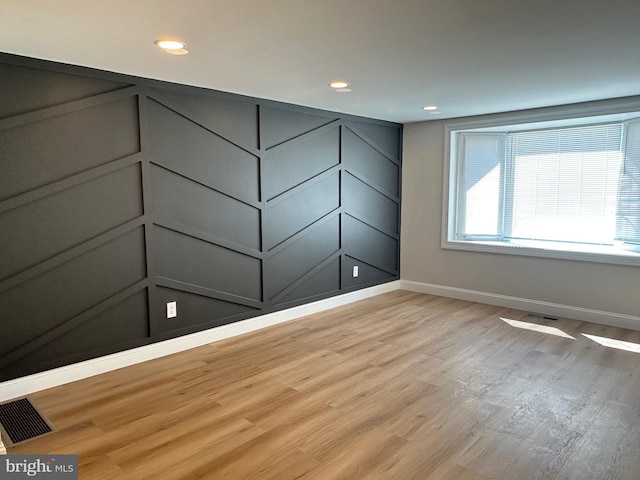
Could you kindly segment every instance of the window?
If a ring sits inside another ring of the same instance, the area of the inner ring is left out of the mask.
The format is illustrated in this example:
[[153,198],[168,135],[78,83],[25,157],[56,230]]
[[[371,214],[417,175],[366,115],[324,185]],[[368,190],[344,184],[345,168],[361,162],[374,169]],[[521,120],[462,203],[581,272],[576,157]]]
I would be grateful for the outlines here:
[[640,111],[610,113],[580,117],[547,119],[522,117],[507,119],[500,124],[469,123],[446,126],[448,143],[443,238],[443,248],[451,248],[620,263],[640,264]]

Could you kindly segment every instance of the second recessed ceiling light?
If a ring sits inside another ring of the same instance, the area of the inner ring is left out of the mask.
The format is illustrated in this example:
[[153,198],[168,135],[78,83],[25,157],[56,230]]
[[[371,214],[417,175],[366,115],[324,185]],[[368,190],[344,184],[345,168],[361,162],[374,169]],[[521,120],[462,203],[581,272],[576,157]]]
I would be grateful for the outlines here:
[[329,84],[329,86],[333,88],[336,92],[342,93],[346,93],[351,91],[351,88],[349,88],[349,83],[345,81],[341,80],[337,80],[339,81],[334,81]]

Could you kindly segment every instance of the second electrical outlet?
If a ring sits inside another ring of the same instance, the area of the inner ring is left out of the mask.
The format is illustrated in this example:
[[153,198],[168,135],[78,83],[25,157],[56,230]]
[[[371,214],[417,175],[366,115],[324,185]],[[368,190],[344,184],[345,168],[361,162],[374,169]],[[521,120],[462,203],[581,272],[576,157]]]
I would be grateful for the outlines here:
[[166,304],[167,310],[167,318],[172,318],[177,317],[177,302],[175,301],[171,301],[173,302],[169,302]]

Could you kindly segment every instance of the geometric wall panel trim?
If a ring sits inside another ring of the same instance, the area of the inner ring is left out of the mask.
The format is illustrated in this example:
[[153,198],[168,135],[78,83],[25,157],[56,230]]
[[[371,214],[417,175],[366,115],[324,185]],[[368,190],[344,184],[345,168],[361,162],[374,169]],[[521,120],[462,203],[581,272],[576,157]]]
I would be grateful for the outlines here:
[[[4,230],[0,238],[0,280],[40,263],[57,254],[76,246],[142,215],[142,185],[139,165],[133,165],[122,169],[10,210],[0,215],[0,224]],[[119,195],[112,195],[118,189]]]
[[0,64],[0,92],[11,92],[11,94],[2,96],[3,100],[0,104],[0,119],[82,99],[95,96],[123,88],[129,85],[120,82],[103,79],[89,78],[84,76],[16,66],[7,64]]
[[399,195],[399,186],[400,168],[398,164],[379,152],[369,144],[346,127],[343,131],[343,149],[344,161],[347,168],[354,170],[360,176],[368,179],[379,189],[387,194],[397,198]]
[[399,129],[392,127],[383,125],[361,122],[347,121],[347,127],[359,137],[364,140],[385,156],[397,163],[400,155],[401,137],[401,133]]
[[[189,331],[202,324],[206,324],[208,328],[225,324],[240,316],[247,316],[258,311],[258,309],[231,302],[159,286],[157,292],[159,305],[162,310],[158,330],[160,334],[172,331]],[[178,302],[177,317],[167,319],[166,313],[162,307],[173,301]]]
[[[314,136],[303,142],[296,143],[288,148],[281,149],[265,158],[263,168],[263,178],[264,194],[268,200],[304,182],[338,164],[340,156],[339,128],[335,126],[319,135]],[[282,172],[288,172],[284,176]]]
[[3,280],[0,283],[0,295],[4,292],[8,291],[30,280],[38,277],[94,250],[134,230],[138,229],[144,225],[145,219],[141,216],[91,239],[81,244],[66,250],[54,256]]
[[23,359],[24,363],[51,361],[81,352],[89,352],[93,350],[100,350],[110,346],[129,342],[136,339],[144,339],[148,337],[147,308],[147,289],[142,289],[104,311],[90,318],[61,336],[40,347]]
[[[122,345],[109,344],[98,350],[93,350],[88,353],[83,348],[85,341],[80,345],[67,342],[67,334],[88,321],[148,287],[146,280],[142,280],[111,297],[103,301],[60,324],[54,328],[34,338],[7,354],[0,357],[0,380],[13,376],[17,373],[20,375],[41,370],[42,364],[54,364],[58,366],[79,361],[79,357],[86,359],[122,349]],[[36,361],[30,356],[52,342],[63,338],[68,345],[75,345],[74,353],[64,356],[56,356],[52,360]],[[133,340],[128,339],[127,343],[129,347]],[[28,362],[22,359],[29,358]]]
[[363,181],[348,173],[343,177],[344,191],[343,204],[348,211],[368,218],[371,226],[393,234],[398,234],[399,216],[398,211],[399,207],[398,203],[383,195],[369,186]]
[[[146,274],[144,259],[144,241],[142,229],[138,228],[125,234],[86,253],[2,293],[0,297],[0,309],[3,313],[2,335],[0,337],[0,363],[4,360],[4,356],[65,324],[85,312],[143,280]],[[20,321],[7,321],[14,318]]]
[[343,226],[343,242],[344,252],[351,257],[361,259],[369,264],[389,273],[393,274],[397,272],[397,252],[398,240],[391,237],[349,215],[345,215]]
[[[346,255],[343,257],[342,268],[342,285],[346,288],[353,287],[359,285],[365,285],[374,284],[388,278],[389,273],[383,270],[368,264],[360,259],[357,259]],[[358,265],[358,277],[353,277],[353,267]]]
[[337,117],[327,117],[289,109],[275,108],[262,108],[260,113],[262,122],[261,135],[261,144],[263,148],[268,149],[302,135],[325,125],[335,120]]
[[[243,246],[255,250],[260,250],[260,210],[248,205],[205,186],[157,166],[152,165],[151,170],[153,209],[157,218],[162,221],[179,223]],[[208,207],[215,204],[215,208]]]
[[339,291],[340,287],[340,258],[334,258],[321,268],[314,272],[308,277],[291,289],[287,289],[286,294],[277,297],[276,304],[283,304],[310,298],[331,291]]
[[154,256],[157,275],[186,283],[224,292],[254,300],[261,300],[260,260],[211,243],[172,231],[155,225],[153,229],[154,241]]
[[256,309],[261,309],[265,306],[263,302],[254,300],[229,293],[224,291],[212,289],[164,277],[156,276],[155,281],[157,286],[188,293],[223,301]]
[[0,177],[0,201],[64,178],[132,154],[139,151],[138,113],[136,97],[129,97],[120,100],[80,110],[5,130],[0,131],[0,156],[3,166],[3,173]]
[[339,176],[337,172],[303,189],[299,189],[295,193],[280,201],[267,204],[266,215],[266,223],[264,231],[264,248],[269,250],[310,225],[340,206],[340,189]]
[[285,248],[279,250],[265,259],[264,263],[265,273],[265,294],[267,300],[271,300],[282,291],[333,254],[339,251],[339,236],[340,224],[338,215],[326,221],[313,226],[292,243],[287,244]]
[[[0,283],[0,311],[3,317],[0,338],[0,381],[223,325],[397,279],[399,260],[400,163],[401,125],[164,82],[0,54]],[[166,302],[177,301],[178,317],[166,319]],[[358,278],[347,275],[358,265]]]
[[258,150],[258,109],[255,104],[221,99],[200,94],[198,95],[174,92],[168,89],[153,89],[150,98],[190,119],[201,126],[240,147],[252,152]]
[[148,101],[151,158],[152,162],[232,197],[245,202],[255,202],[259,200],[259,163],[256,157],[230,142],[171,110],[153,101]]

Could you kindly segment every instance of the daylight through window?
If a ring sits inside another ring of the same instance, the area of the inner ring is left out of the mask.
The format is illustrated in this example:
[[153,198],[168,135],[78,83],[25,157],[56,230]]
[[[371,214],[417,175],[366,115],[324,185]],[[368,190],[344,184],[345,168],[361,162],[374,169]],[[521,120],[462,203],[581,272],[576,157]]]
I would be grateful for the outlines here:
[[545,255],[550,251],[633,257],[640,256],[640,114],[624,114],[623,119],[611,115],[568,122],[553,121],[491,127],[450,129],[449,185],[447,202],[445,247],[495,251],[519,249],[518,253]]

